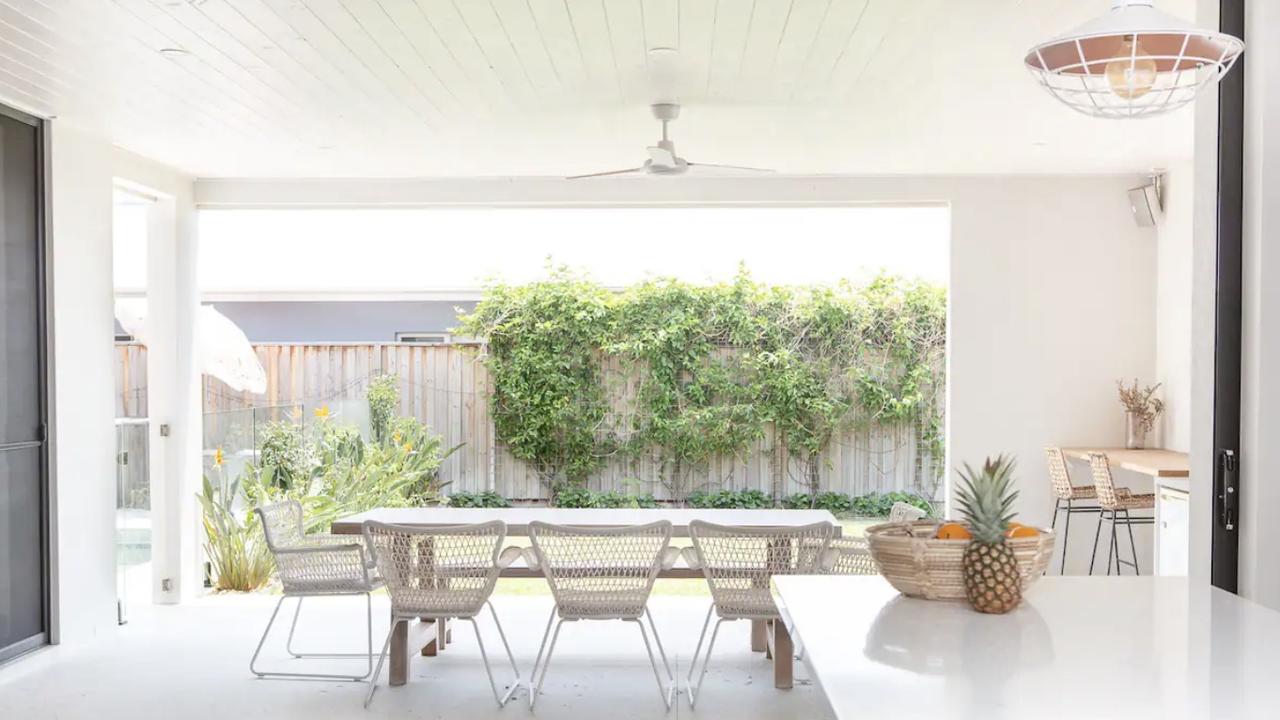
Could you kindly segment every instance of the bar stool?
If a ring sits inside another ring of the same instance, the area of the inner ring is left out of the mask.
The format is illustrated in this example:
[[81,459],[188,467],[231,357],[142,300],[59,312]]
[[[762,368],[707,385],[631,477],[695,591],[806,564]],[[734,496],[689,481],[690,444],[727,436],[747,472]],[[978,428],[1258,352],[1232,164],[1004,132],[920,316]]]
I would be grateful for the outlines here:
[[[1101,512],[1097,530],[1095,534],[1094,555],[1091,559],[1090,574],[1092,574],[1103,519],[1111,523],[1111,534],[1108,560],[1107,575],[1111,575],[1112,559],[1114,554],[1116,574],[1121,575],[1123,564],[1133,567],[1136,575],[1140,575],[1134,537],[1132,529],[1134,525],[1154,525],[1154,515],[1133,517],[1131,510],[1155,510],[1155,494],[1133,494],[1126,488],[1116,488],[1107,455],[1103,453],[1090,453],[1089,458],[1097,497]],[[1132,562],[1121,560],[1117,532],[1117,525],[1125,525],[1130,539]]]
[[1045,448],[1052,490],[1056,500],[1051,527],[1056,529],[1056,522],[1060,513],[1065,512],[1062,555],[1060,574],[1065,574],[1071,515],[1080,513],[1101,515],[1102,510],[1097,503],[1097,494],[1093,485],[1074,486],[1071,481],[1067,463],[1061,449],[1054,447]]

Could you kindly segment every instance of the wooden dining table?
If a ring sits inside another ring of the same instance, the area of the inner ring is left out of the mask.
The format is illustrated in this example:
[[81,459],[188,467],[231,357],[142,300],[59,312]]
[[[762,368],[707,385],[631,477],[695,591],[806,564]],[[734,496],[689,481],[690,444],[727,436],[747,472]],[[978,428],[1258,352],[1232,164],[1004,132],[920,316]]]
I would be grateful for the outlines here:
[[[693,520],[755,528],[788,528],[823,522],[833,523],[839,536],[840,526],[827,510],[662,508],[652,509],[590,509],[532,507],[516,508],[472,508],[425,507],[421,508],[381,508],[338,519],[331,524],[331,533],[359,535],[366,520],[414,527],[461,525],[501,520],[506,524],[508,537],[529,537],[529,524],[535,521],[590,528],[615,527],[667,520],[673,525],[673,538],[689,538],[689,525]],[[392,634],[389,663],[389,684],[395,686],[407,683],[410,659],[415,655],[434,656],[451,642],[449,624],[422,619],[413,622],[399,620]],[[787,627],[782,622],[752,621],[751,649],[771,656],[774,664],[775,687],[786,689],[793,685],[793,645]],[[658,575],[665,578],[703,578],[702,571],[678,564]],[[540,572],[531,570],[521,562],[502,570],[501,576],[509,578],[543,577]]]

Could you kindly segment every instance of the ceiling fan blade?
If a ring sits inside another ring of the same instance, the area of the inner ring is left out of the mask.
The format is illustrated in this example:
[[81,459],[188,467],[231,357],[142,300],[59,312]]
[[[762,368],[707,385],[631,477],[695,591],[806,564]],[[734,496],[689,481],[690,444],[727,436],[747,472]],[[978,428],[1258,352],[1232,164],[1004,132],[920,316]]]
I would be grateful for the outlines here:
[[566,177],[567,180],[573,180],[600,177],[611,176],[640,173],[645,172],[645,167],[639,167],[616,170],[570,176]]
[[689,161],[687,165],[692,168],[698,167],[724,169],[739,171],[761,173],[773,173],[777,171],[772,169],[744,166],[740,166],[723,164],[695,162]]
[[676,157],[672,151],[660,146],[651,146],[647,148],[651,165],[661,169],[674,169],[677,165],[677,161]]

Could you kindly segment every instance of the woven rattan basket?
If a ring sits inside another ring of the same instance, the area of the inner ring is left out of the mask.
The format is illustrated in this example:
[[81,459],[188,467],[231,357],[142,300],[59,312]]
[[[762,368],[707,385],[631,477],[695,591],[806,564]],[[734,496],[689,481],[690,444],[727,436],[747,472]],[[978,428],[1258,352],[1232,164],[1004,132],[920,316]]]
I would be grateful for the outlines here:
[[[909,523],[888,523],[872,526],[866,531],[871,554],[883,575],[893,587],[908,596],[934,600],[965,600],[965,594],[962,564],[967,542],[954,540],[938,540],[933,537],[940,524],[934,520]],[[1024,591],[1046,571],[1054,550],[1054,532],[1041,528],[1039,536],[1007,540],[1016,555]]]

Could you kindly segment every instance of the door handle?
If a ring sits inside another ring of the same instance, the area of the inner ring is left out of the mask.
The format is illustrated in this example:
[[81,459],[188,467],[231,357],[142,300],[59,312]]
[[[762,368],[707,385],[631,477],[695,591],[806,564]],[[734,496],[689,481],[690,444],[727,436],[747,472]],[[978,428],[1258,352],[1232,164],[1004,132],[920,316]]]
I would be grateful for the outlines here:
[[1235,531],[1238,518],[1239,499],[1238,476],[1238,459],[1235,451],[1227,449],[1219,449],[1215,470],[1215,478],[1214,485],[1216,517],[1220,527],[1229,532]]

